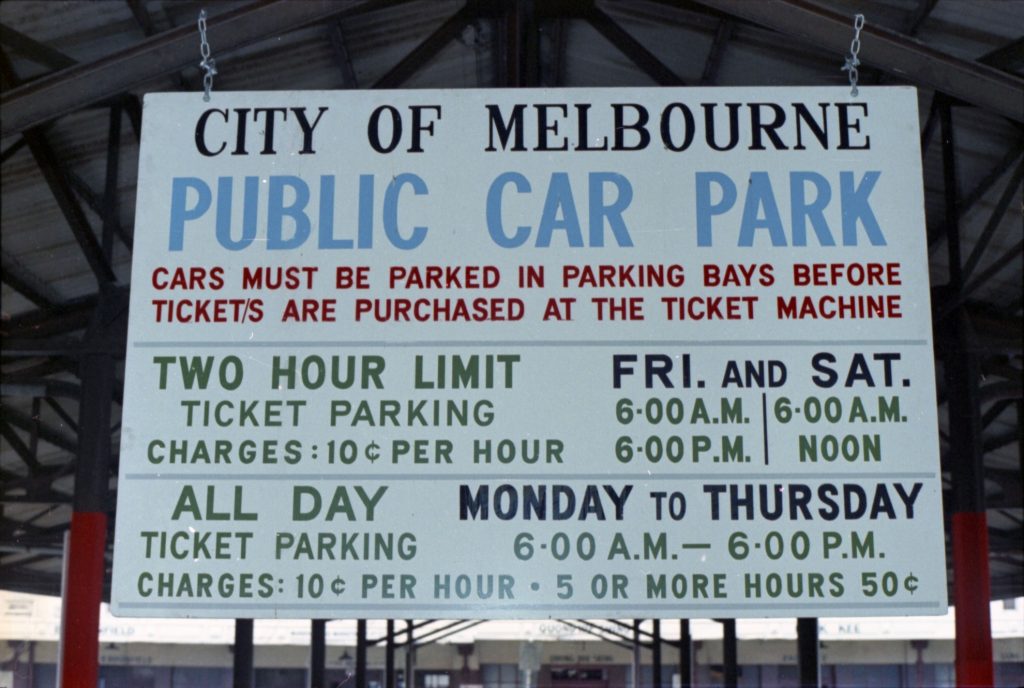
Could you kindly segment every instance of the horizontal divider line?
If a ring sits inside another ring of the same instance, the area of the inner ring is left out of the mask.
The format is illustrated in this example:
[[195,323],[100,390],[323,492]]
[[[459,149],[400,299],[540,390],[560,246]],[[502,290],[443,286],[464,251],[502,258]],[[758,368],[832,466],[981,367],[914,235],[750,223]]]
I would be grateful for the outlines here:
[[[121,609],[208,609],[256,610],[264,609],[371,610],[403,611],[407,610],[448,612],[459,609],[556,610],[583,610],[628,612],[633,609],[643,609],[704,610],[710,607],[718,609],[744,610],[807,609],[821,608],[821,603],[791,603],[783,604],[761,603],[734,603],[730,604],[710,603],[704,605],[692,604],[676,604],[669,602],[618,605],[608,604],[536,604],[512,603],[504,604],[487,601],[471,604],[404,604],[398,605],[376,604],[332,604],[328,601],[320,600],[314,603],[204,603],[122,602],[117,607]],[[829,602],[828,609],[878,609],[907,608],[919,609],[936,608],[942,606],[934,602],[889,602],[856,603]],[[430,617],[441,619],[445,618],[444,613]]]
[[581,474],[577,475],[545,474],[493,474],[411,475],[403,473],[393,475],[326,473],[308,474],[266,473],[126,473],[123,477],[129,480],[275,480],[298,481],[302,480],[359,481],[424,481],[429,482],[452,481],[545,481],[569,480],[580,481],[614,480],[660,481],[667,480],[739,480],[758,481],[793,480],[797,479],[827,481],[838,479],[884,480],[891,479],[922,479],[939,478],[938,474],[932,472],[867,473],[850,471],[825,475],[793,473],[776,473],[767,475],[756,473],[694,473],[677,475],[659,474]]
[[285,350],[292,348],[402,348],[447,347],[609,347],[634,346],[646,348],[673,346],[702,347],[736,347],[753,346],[766,347],[817,346],[854,347],[871,346],[925,346],[931,343],[925,339],[820,340],[743,340],[730,339],[726,340],[512,340],[492,341],[453,340],[387,341],[260,341],[238,340],[200,341],[133,341],[130,346],[137,348],[189,347],[198,348],[281,348]]

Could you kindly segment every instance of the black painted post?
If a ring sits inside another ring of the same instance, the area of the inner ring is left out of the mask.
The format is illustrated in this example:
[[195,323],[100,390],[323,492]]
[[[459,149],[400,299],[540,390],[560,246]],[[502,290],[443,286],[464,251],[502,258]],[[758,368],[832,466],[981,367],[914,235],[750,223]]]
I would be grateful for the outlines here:
[[235,619],[234,655],[233,660],[233,688],[254,688],[255,684],[254,669],[253,619]]
[[321,619],[312,619],[311,625],[310,661],[309,688],[325,688],[325,671],[326,649],[325,633],[326,621]]
[[680,680],[680,688],[692,688],[692,637],[690,631],[690,623],[688,619],[680,619],[680,626],[679,666]]
[[818,618],[797,618],[797,627],[798,660],[799,672],[799,685],[803,688],[818,688],[820,680],[819,669]]
[[368,683],[367,670],[367,624],[365,619],[357,620],[356,640],[355,679],[355,688],[367,688]]
[[661,671],[662,664],[660,620],[654,618],[652,632],[652,665],[653,679],[652,688],[662,688]]
[[385,669],[385,688],[396,688],[395,663],[395,631],[394,620],[388,619],[386,626]]
[[637,619],[633,621],[633,651],[632,658],[633,688],[641,688],[641,681],[640,677],[641,669],[641,652],[640,629],[641,621]]
[[736,619],[725,619],[721,621],[723,628],[723,650],[724,688],[737,688],[738,684],[738,654],[736,628]]
[[414,625],[412,620],[406,620],[406,632],[407,636],[406,641],[405,669],[403,678],[404,682],[404,688],[411,688],[415,687],[414,672],[415,648],[413,630],[414,632]]

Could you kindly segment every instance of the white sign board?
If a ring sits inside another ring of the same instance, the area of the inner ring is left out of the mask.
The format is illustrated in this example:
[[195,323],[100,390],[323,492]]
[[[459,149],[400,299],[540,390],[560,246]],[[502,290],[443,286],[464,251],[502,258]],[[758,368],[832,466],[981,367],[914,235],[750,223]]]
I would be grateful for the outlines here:
[[929,297],[915,91],[908,88],[808,88],[219,93],[147,95],[140,163],[113,585],[114,613],[141,616],[446,618],[831,616],[946,613],[946,588]]

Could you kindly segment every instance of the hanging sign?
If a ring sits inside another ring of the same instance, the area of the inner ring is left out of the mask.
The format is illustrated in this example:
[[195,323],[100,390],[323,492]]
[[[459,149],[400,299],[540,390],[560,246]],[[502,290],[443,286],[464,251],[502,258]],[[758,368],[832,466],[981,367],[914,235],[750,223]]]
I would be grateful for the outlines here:
[[838,616],[946,613],[946,589],[940,477],[916,94],[911,88],[801,88],[214,93],[209,104],[193,93],[147,95],[140,162],[112,597],[115,614],[138,616],[450,618]]

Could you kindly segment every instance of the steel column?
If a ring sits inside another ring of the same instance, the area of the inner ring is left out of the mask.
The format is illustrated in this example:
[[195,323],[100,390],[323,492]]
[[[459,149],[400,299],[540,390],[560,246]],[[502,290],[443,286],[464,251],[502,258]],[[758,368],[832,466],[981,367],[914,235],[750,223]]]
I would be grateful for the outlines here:
[[540,85],[539,27],[533,0],[518,1],[514,0],[504,0],[498,5],[501,9],[498,25],[499,32],[498,37],[499,53],[496,62],[498,72],[496,84],[506,87],[535,87]]
[[107,155],[103,202],[101,247],[108,264],[112,264],[113,258],[115,228],[119,227],[119,204],[118,200],[119,192],[118,187],[122,107],[118,104],[111,107],[109,118]]
[[254,663],[253,624],[253,619],[235,619],[235,634],[233,650],[233,675],[232,684],[233,688],[255,688]]
[[818,618],[797,618],[797,633],[799,680],[801,688],[816,688],[820,685],[819,666]]
[[312,619],[311,623],[309,688],[326,688],[325,668],[326,650],[326,620],[320,619]]
[[384,688],[396,688],[395,665],[395,629],[394,620],[388,619],[386,623],[385,665]]
[[64,601],[64,622],[61,627],[61,688],[93,688],[98,684],[99,626],[99,614],[104,575],[104,559],[107,521],[105,513],[76,511],[71,516],[68,568],[76,573],[69,581]]
[[[75,575],[69,579],[64,601],[64,622],[62,626],[61,688],[94,688],[98,682],[99,616],[106,571],[106,543],[110,461],[111,453],[111,404],[113,396],[114,362],[110,354],[93,352],[84,354],[79,362],[83,393],[79,416],[78,454],[67,566]],[[94,315],[87,338],[87,342],[100,342],[106,334],[103,299]]]
[[356,623],[356,646],[355,669],[355,688],[367,688],[367,624],[365,619],[359,619]]
[[414,633],[414,625],[412,620],[406,620],[406,641],[405,666],[403,680],[405,688],[411,688],[415,686],[414,675],[415,650]]
[[661,635],[660,620],[655,618],[652,622],[653,626],[652,631],[652,665],[653,677],[652,688],[662,688],[661,672],[662,666],[661,646],[662,640]]
[[555,87],[561,87],[565,86],[567,56],[568,30],[567,24],[569,20],[563,17],[558,17],[552,20],[553,26],[552,39],[554,44],[552,49],[553,55],[551,62],[551,74],[548,81]]
[[640,631],[641,620],[635,619],[633,623],[632,650],[632,673],[633,677],[632,688],[640,688],[641,684],[640,676],[641,668],[641,658],[640,654],[641,650]]
[[738,684],[738,653],[736,629],[736,619],[725,619],[721,621],[723,629],[723,684],[724,688],[737,688]]
[[948,100],[941,104],[941,122],[947,243],[950,271],[949,295],[957,304],[944,321],[941,329],[953,458],[952,471],[953,503],[952,528],[954,584],[954,604],[956,608],[956,677],[959,688],[992,686],[994,679],[989,601],[990,583],[981,440],[981,423],[977,383],[979,372],[976,358],[970,351],[970,324],[960,296],[964,287],[959,224],[957,176],[951,106]]
[[690,630],[690,623],[688,619],[680,619],[680,628],[679,659],[680,688],[691,688],[692,684],[692,638]]

